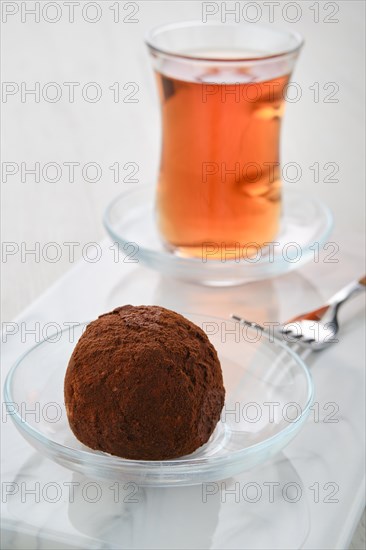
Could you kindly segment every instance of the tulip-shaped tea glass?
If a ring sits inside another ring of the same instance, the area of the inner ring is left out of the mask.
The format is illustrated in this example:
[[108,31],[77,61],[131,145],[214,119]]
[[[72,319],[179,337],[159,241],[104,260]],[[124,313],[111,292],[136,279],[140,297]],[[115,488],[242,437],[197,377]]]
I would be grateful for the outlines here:
[[279,156],[280,130],[286,96],[286,88],[302,44],[302,38],[296,33],[254,24],[236,24],[188,22],[162,26],[152,30],[146,38],[157,78],[162,112],[162,149],[157,194],[157,220],[160,233],[166,245],[176,254],[201,258],[228,260],[250,255],[275,239],[278,232],[281,209],[281,172]]

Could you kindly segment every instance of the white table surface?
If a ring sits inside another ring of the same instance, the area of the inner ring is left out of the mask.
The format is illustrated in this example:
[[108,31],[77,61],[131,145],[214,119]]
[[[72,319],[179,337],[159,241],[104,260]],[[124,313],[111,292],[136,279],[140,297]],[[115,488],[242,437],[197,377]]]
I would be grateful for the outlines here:
[[[22,22],[16,13],[3,26],[3,81],[20,83],[49,82],[99,82],[105,95],[99,103],[90,104],[77,97],[74,103],[21,102],[19,94],[2,105],[5,138],[2,149],[2,161],[28,164],[54,162],[98,162],[104,175],[98,183],[85,182],[80,175],[70,184],[65,173],[57,184],[12,176],[2,183],[2,241],[30,247],[35,244],[79,242],[74,261],[70,262],[65,253],[56,264],[28,257],[23,262],[19,252],[3,262],[2,322],[59,322],[87,319],[123,303],[156,303],[179,310],[188,310],[226,316],[234,309],[261,322],[276,314],[282,320],[305,308],[314,307],[343,284],[364,272],[362,228],[364,203],[363,64],[363,2],[337,2],[339,23],[314,23],[308,3],[302,2],[302,19],[290,26],[305,34],[306,42],[294,76],[304,92],[300,102],[287,105],[282,144],[284,162],[296,162],[302,166],[303,178],[294,185],[327,201],[335,215],[336,228],[330,239],[339,245],[338,264],[311,263],[298,272],[274,280],[226,290],[210,290],[166,280],[139,265],[114,264],[107,251],[96,265],[79,259],[82,246],[104,236],[100,219],[106,204],[128,183],[114,183],[108,167],[115,163],[137,162],[141,184],[155,179],[159,147],[159,113],[149,61],[141,41],[146,29],[161,22],[201,18],[201,2],[139,2],[138,24],[114,24],[109,2],[102,3],[102,20],[92,25],[76,15],[74,24],[68,23],[64,12],[59,24]],[[259,531],[256,548],[345,548],[350,541],[364,502],[364,444],[364,400],[362,383],[364,374],[364,318],[361,298],[350,304],[340,317],[344,323],[341,342],[317,357],[312,367],[320,403],[337,402],[340,408],[340,423],[308,425],[276,462],[244,476],[242,480],[300,481],[306,495],[292,509],[262,502],[250,509],[248,504],[232,506],[217,502],[207,511],[194,489],[146,492],[139,505],[116,507],[108,499],[92,509],[82,503],[34,504],[20,502],[16,497],[3,506],[6,547],[103,547],[116,547],[123,536],[123,547],[231,547],[239,547],[244,532],[248,548]],[[71,481],[73,474],[36,454],[8,422],[3,424],[2,480]],[[108,86],[116,82],[138,82],[140,90],[138,104],[113,103]],[[314,503],[308,487],[313,483],[337,482],[341,490],[338,504]],[[308,88],[315,83],[335,82],[339,86],[338,103],[315,103]],[[29,335],[23,344],[18,335],[9,338],[2,351],[2,374],[33,340]],[[312,182],[311,164],[339,163],[339,183]],[[364,532],[360,528],[351,544],[354,549],[364,547]],[[66,271],[67,275],[36,302],[30,303]],[[234,526],[238,526],[237,539],[227,539]],[[275,19],[278,25],[289,26],[281,14]],[[199,513],[204,528],[197,523]]]
[[[347,547],[364,505],[365,476],[364,469],[364,355],[362,345],[365,323],[361,300],[354,300],[340,318],[344,324],[341,342],[311,359],[316,392],[315,400],[319,405],[319,420],[311,416],[300,433],[278,457],[262,466],[226,481],[225,488],[232,489],[238,482],[240,490],[248,483],[257,483],[264,489],[268,483],[278,483],[281,490],[289,483],[300,487],[301,497],[296,503],[289,503],[281,497],[272,502],[266,494],[255,504],[228,496],[225,503],[222,489],[205,503],[202,499],[202,487],[160,489],[138,488],[137,503],[124,502],[128,492],[122,490],[120,500],[114,502],[110,483],[104,483],[75,474],[42,457],[19,435],[8,417],[3,415],[2,478],[4,486],[2,508],[4,548],[36,548],[65,547],[90,548],[295,548],[318,549]],[[114,263],[106,240],[101,261],[93,264],[82,261],[17,318],[19,333],[8,337],[3,350],[2,362],[4,375],[18,355],[36,341],[37,335],[24,336],[26,329],[34,328],[38,321],[42,329],[51,321],[59,326],[91,318],[122,303],[159,304],[177,310],[198,311],[227,318],[231,310],[248,313],[261,322],[274,313],[285,319],[297,307],[318,303],[328,291],[362,267],[362,263],[350,244],[344,247],[337,273],[328,280],[329,268],[326,263],[308,264],[303,270],[268,282],[254,283],[240,288],[206,289],[165,279],[141,266]],[[97,503],[84,502],[82,488],[97,481],[102,496]],[[50,502],[54,494],[44,496],[42,490],[57,483],[58,501]],[[26,490],[34,489],[36,481],[41,492],[38,503]],[[68,495],[69,482],[78,483],[74,500]],[[336,409],[335,422],[327,423],[325,418]],[[14,495],[4,492],[4,487],[18,489]],[[319,501],[315,498],[314,485],[319,487]],[[265,297],[265,303],[256,300],[257,295]],[[334,502],[326,502],[333,493]]]

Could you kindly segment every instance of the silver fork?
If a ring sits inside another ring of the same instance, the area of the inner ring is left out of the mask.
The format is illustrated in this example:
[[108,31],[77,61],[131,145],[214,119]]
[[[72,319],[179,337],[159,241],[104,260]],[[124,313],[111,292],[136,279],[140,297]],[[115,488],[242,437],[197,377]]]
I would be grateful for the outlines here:
[[262,331],[268,337],[280,337],[289,343],[296,343],[302,347],[317,351],[323,349],[332,343],[339,341],[335,337],[339,330],[338,313],[340,306],[357,294],[366,289],[366,275],[360,279],[349,284],[338,292],[323,306],[310,312],[295,317],[283,324],[277,325],[273,323],[268,323],[268,327],[244,319],[237,315],[232,314],[231,318],[239,322],[244,325],[252,327]]

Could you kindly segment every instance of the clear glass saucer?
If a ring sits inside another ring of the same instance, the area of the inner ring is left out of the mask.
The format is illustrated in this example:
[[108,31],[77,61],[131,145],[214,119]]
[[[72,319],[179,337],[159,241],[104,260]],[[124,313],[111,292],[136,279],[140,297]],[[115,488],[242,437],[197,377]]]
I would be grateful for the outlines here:
[[256,258],[243,258],[238,261],[227,259],[223,261],[209,259],[205,262],[198,258],[181,257],[167,250],[159,235],[155,220],[155,188],[151,186],[138,186],[133,189],[126,190],[115,198],[106,209],[103,221],[106,229],[113,241],[119,244],[121,251],[126,255],[125,262],[141,262],[165,275],[191,282],[212,286],[230,286],[268,278],[283,274],[298,268],[312,259],[325,242],[332,228],[332,216],[329,209],[319,200],[286,188],[283,194],[283,212],[280,231],[274,246],[259,251]]
[[92,478],[107,480],[133,481],[141,486],[169,486],[192,485],[231,477],[264,462],[280,451],[298,433],[306,419],[313,401],[313,383],[308,368],[294,352],[281,342],[270,342],[262,336],[259,340],[256,332],[230,320],[194,314],[184,315],[205,330],[218,353],[222,365],[226,396],[225,405],[219,422],[209,441],[190,455],[178,459],[163,461],[148,461],[128,460],[90,449],[77,440],[69,427],[63,400],[64,376],[71,353],[86,324],[62,331],[35,346],[18,360],[9,373],[5,383],[4,396],[8,411],[17,428],[27,441],[41,453],[61,465]]

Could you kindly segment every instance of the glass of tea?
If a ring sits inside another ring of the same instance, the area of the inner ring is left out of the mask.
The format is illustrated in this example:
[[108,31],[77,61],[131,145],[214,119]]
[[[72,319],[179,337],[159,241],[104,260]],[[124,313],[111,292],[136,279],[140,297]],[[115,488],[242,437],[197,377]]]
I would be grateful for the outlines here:
[[296,33],[256,24],[240,24],[185,22],[161,26],[152,30],[146,39],[155,70],[161,103],[162,121],[162,142],[160,168],[157,190],[157,222],[160,233],[167,247],[177,255],[201,258],[203,249],[207,252],[207,246],[211,247],[210,259],[236,259],[250,254],[274,240],[279,230],[281,209],[280,129],[289,79],[302,45],[302,38]]

